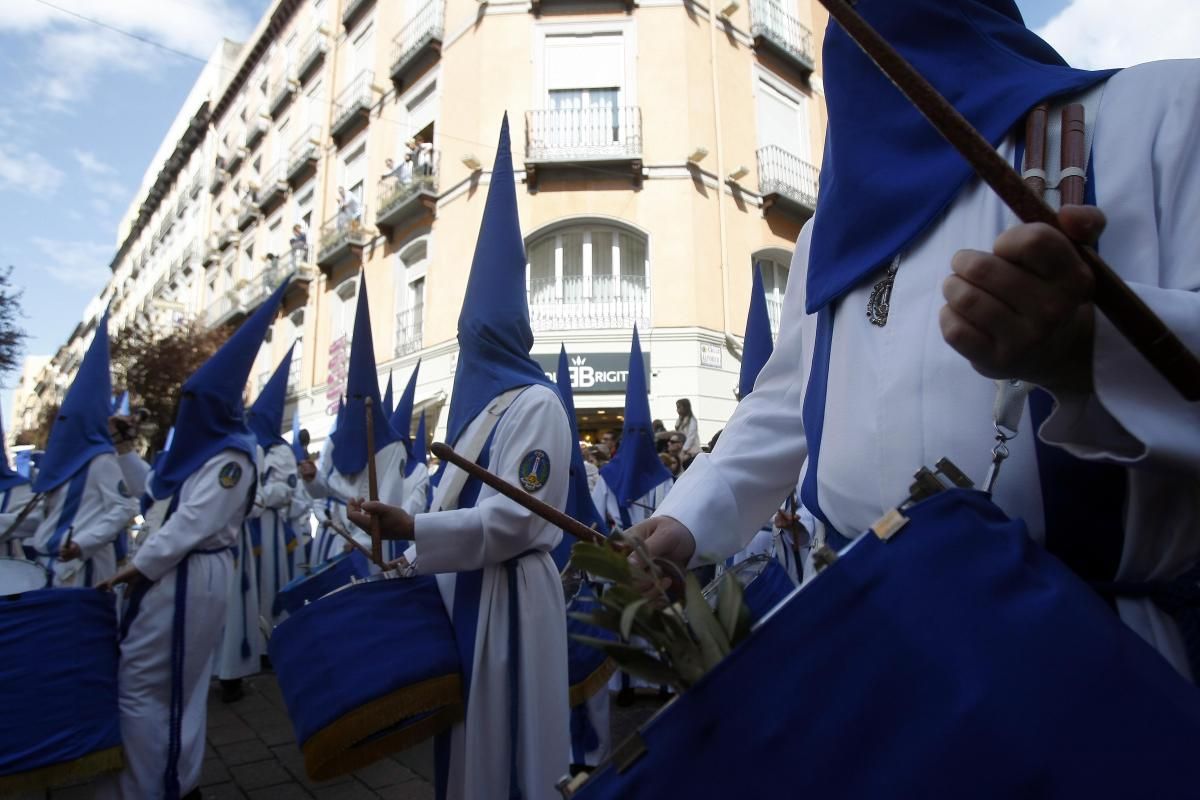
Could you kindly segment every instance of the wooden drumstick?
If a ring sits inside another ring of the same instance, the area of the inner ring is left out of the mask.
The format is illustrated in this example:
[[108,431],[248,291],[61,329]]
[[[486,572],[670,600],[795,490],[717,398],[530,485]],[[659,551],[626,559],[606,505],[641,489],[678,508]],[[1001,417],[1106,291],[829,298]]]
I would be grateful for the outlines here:
[[[1076,170],[1082,173],[1086,164],[1086,131],[1085,110],[1083,104],[1070,104],[1062,109],[1061,165],[1063,170],[1069,169]],[[1061,205],[1082,205],[1085,201],[1086,180],[1084,174],[1072,175],[1060,178]]]
[[330,529],[343,538],[351,545],[369,560],[375,563],[383,569],[387,569],[386,564],[381,560],[376,560],[373,554],[356,541],[351,534],[347,531],[334,520],[330,512],[326,510],[326,520]]
[[1045,170],[1046,166],[1046,146],[1048,115],[1048,106],[1044,102],[1035,106],[1030,112],[1026,120],[1024,171],[1024,181],[1041,199],[1044,195],[1046,186]]
[[535,498],[525,491],[456,453],[452,448],[443,443],[434,443],[431,447],[431,453],[443,461],[451,463],[471,476],[550,523],[581,540],[610,547],[610,541],[595,530],[555,508]]
[[[369,500],[375,502],[379,501],[377,473],[375,458],[375,442],[373,416],[373,400],[369,396],[365,398],[366,424],[368,483]],[[378,518],[372,515],[369,532],[372,540],[371,555],[371,560],[376,563],[382,565],[383,561],[381,528]]]
[[[969,163],[978,175],[1024,223],[1040,222],[1062,232],[1057,213],[1033,193],[1004,157],[845,0],[818,0],[845,31],[936,129]],[[1077,253],[1094,274],[1094,303],[1122,334],[1163,377],[1188,401],[1200,401],[1200,361],[1100,256],[1094,248],[1074,242]]]
[[22,509],[6,530],[0,536],[0,541],[6,540],[28,517],[36,507],[45,497],[46,493],[41,493],[35,495]]

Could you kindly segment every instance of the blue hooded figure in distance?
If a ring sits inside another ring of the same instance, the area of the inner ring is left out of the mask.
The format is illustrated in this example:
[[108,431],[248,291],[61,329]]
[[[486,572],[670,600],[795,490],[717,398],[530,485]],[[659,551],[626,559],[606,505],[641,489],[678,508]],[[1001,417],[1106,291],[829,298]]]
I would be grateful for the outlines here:
[[53,585],[91,586],[112,576],[116,568],[115,542],[137,512],[137,503],[121,471],[109,429],[111,389],[107,311],[103,314],[51,430],[44,456],[31,489],[46,497],[25,520],[24,527],[37,525],[29,543],[36,552],[36,560],[51,572]]
[[[2,423],[0,421],[0,532],[7,531],[14,523],[34,496],[27,476],[23,475],[9,464],[4,438]],[[30,513],[18,528],[9,533],[8,537],[0,541],[0,557],[23,557],[20,541],[29,536],[36,530],[37,520],[29,522]]]

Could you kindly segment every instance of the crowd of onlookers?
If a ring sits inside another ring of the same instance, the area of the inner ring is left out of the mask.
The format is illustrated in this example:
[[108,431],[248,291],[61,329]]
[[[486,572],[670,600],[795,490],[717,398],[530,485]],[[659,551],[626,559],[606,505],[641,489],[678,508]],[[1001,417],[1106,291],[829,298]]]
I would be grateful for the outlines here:
[[[661,419],[653,420],[652,426],[657,452],[661,461],[674,478],[678,478],[690,465],[698,454],[715,446],[719,431],[705,447],[700,446],[697,421],[692,411],[690,400],[683,397],[676,402],[677,418],[673,429],[668,430]],[[581,442],[585,463],[588,473],[590,486],[594,488],[598,471],[616,455],[620,445],[620,434],[611,430],[603,430],[595,443]]]

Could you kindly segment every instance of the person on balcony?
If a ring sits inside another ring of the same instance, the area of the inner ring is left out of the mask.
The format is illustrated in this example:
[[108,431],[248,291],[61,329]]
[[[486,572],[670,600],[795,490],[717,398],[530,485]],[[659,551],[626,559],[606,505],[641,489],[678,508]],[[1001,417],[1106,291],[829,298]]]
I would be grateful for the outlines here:
[[415,174],[419,177],[427,177],[433,175],[433,148],[431,143],[425,141],[421,135],[417,134],[409,143],[409,153],[411,160],[415,165]]
[[304,226],[300,223],[296,223],[292,229],[292,236],[289,241],[291,260],[291,268],[294,270],[307,261],[307,236]]
[[339,231],[356,227],[361,219],[362,210],[360,201],[354,193],[348,193],[344,187],[338,187],[338,225]]
[[410,152],[406,152],[402,161],[398,166],[391,157],[385,160],[386,171],[381,177],[381,181],[393,180],[398,181],[400,185],[406,185],[412,182],[413,171],[412,156]]

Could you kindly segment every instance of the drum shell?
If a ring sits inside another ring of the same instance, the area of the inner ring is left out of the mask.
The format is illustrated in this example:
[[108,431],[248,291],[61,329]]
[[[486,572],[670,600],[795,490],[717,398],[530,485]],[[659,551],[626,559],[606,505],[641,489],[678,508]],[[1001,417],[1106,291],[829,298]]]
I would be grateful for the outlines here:
[[[980,493],[955,490],[942,493],[906,511],[912,522],[886,543],[867,533],[817,580],[782,604],[730,656],[654,718],[575,794],[575,800],[793,796],[799,786],[813,796],[915,798],[1089,797],[1102,798],[1190,796],[1200,782],[1200,763],[1193,746],[1200,738],[1200,694],[1112,613],[1087,586],[1030,539],[1023,523],[1009,520]],[[698,764],[754,764],[750,770],[695,769]]]
[[118,703],[118,645],[114,594],[81,588],[54,588],[29,592],[0,600],[0,796],[23,790],[34,790],[120,768],[122,763]]
[[311,573],[294,579],[284,586],[278,593],[274,602],[273,612],[275,616],[295,613],[305,605],[318,599],[349,583],[354,579],[367,576],[370,568],[366,558],[356,550],[343,553],[323,564]]
[[459,656],[453,630],[434,577],[373,581],[352,585],[301,608],[275,628],[268,648],[310,779],[325,780],[362,767],[390,753],[404,749],[448,728],[462,716],[462,683]]
[[[594,694],[604,688],[616,668],[614,662],[601,650],[575,640],[572,635],[583,635],[604,640],[617,641],[615,634],[607,630],[568,616],[567,622],[568,634],[568,659],[570,694],[570,706],[574,708],[583,704]],[[567,607],[568,615],[575,613],[589,613],[598,603],[590,588],[584,586],[571,600]]]

